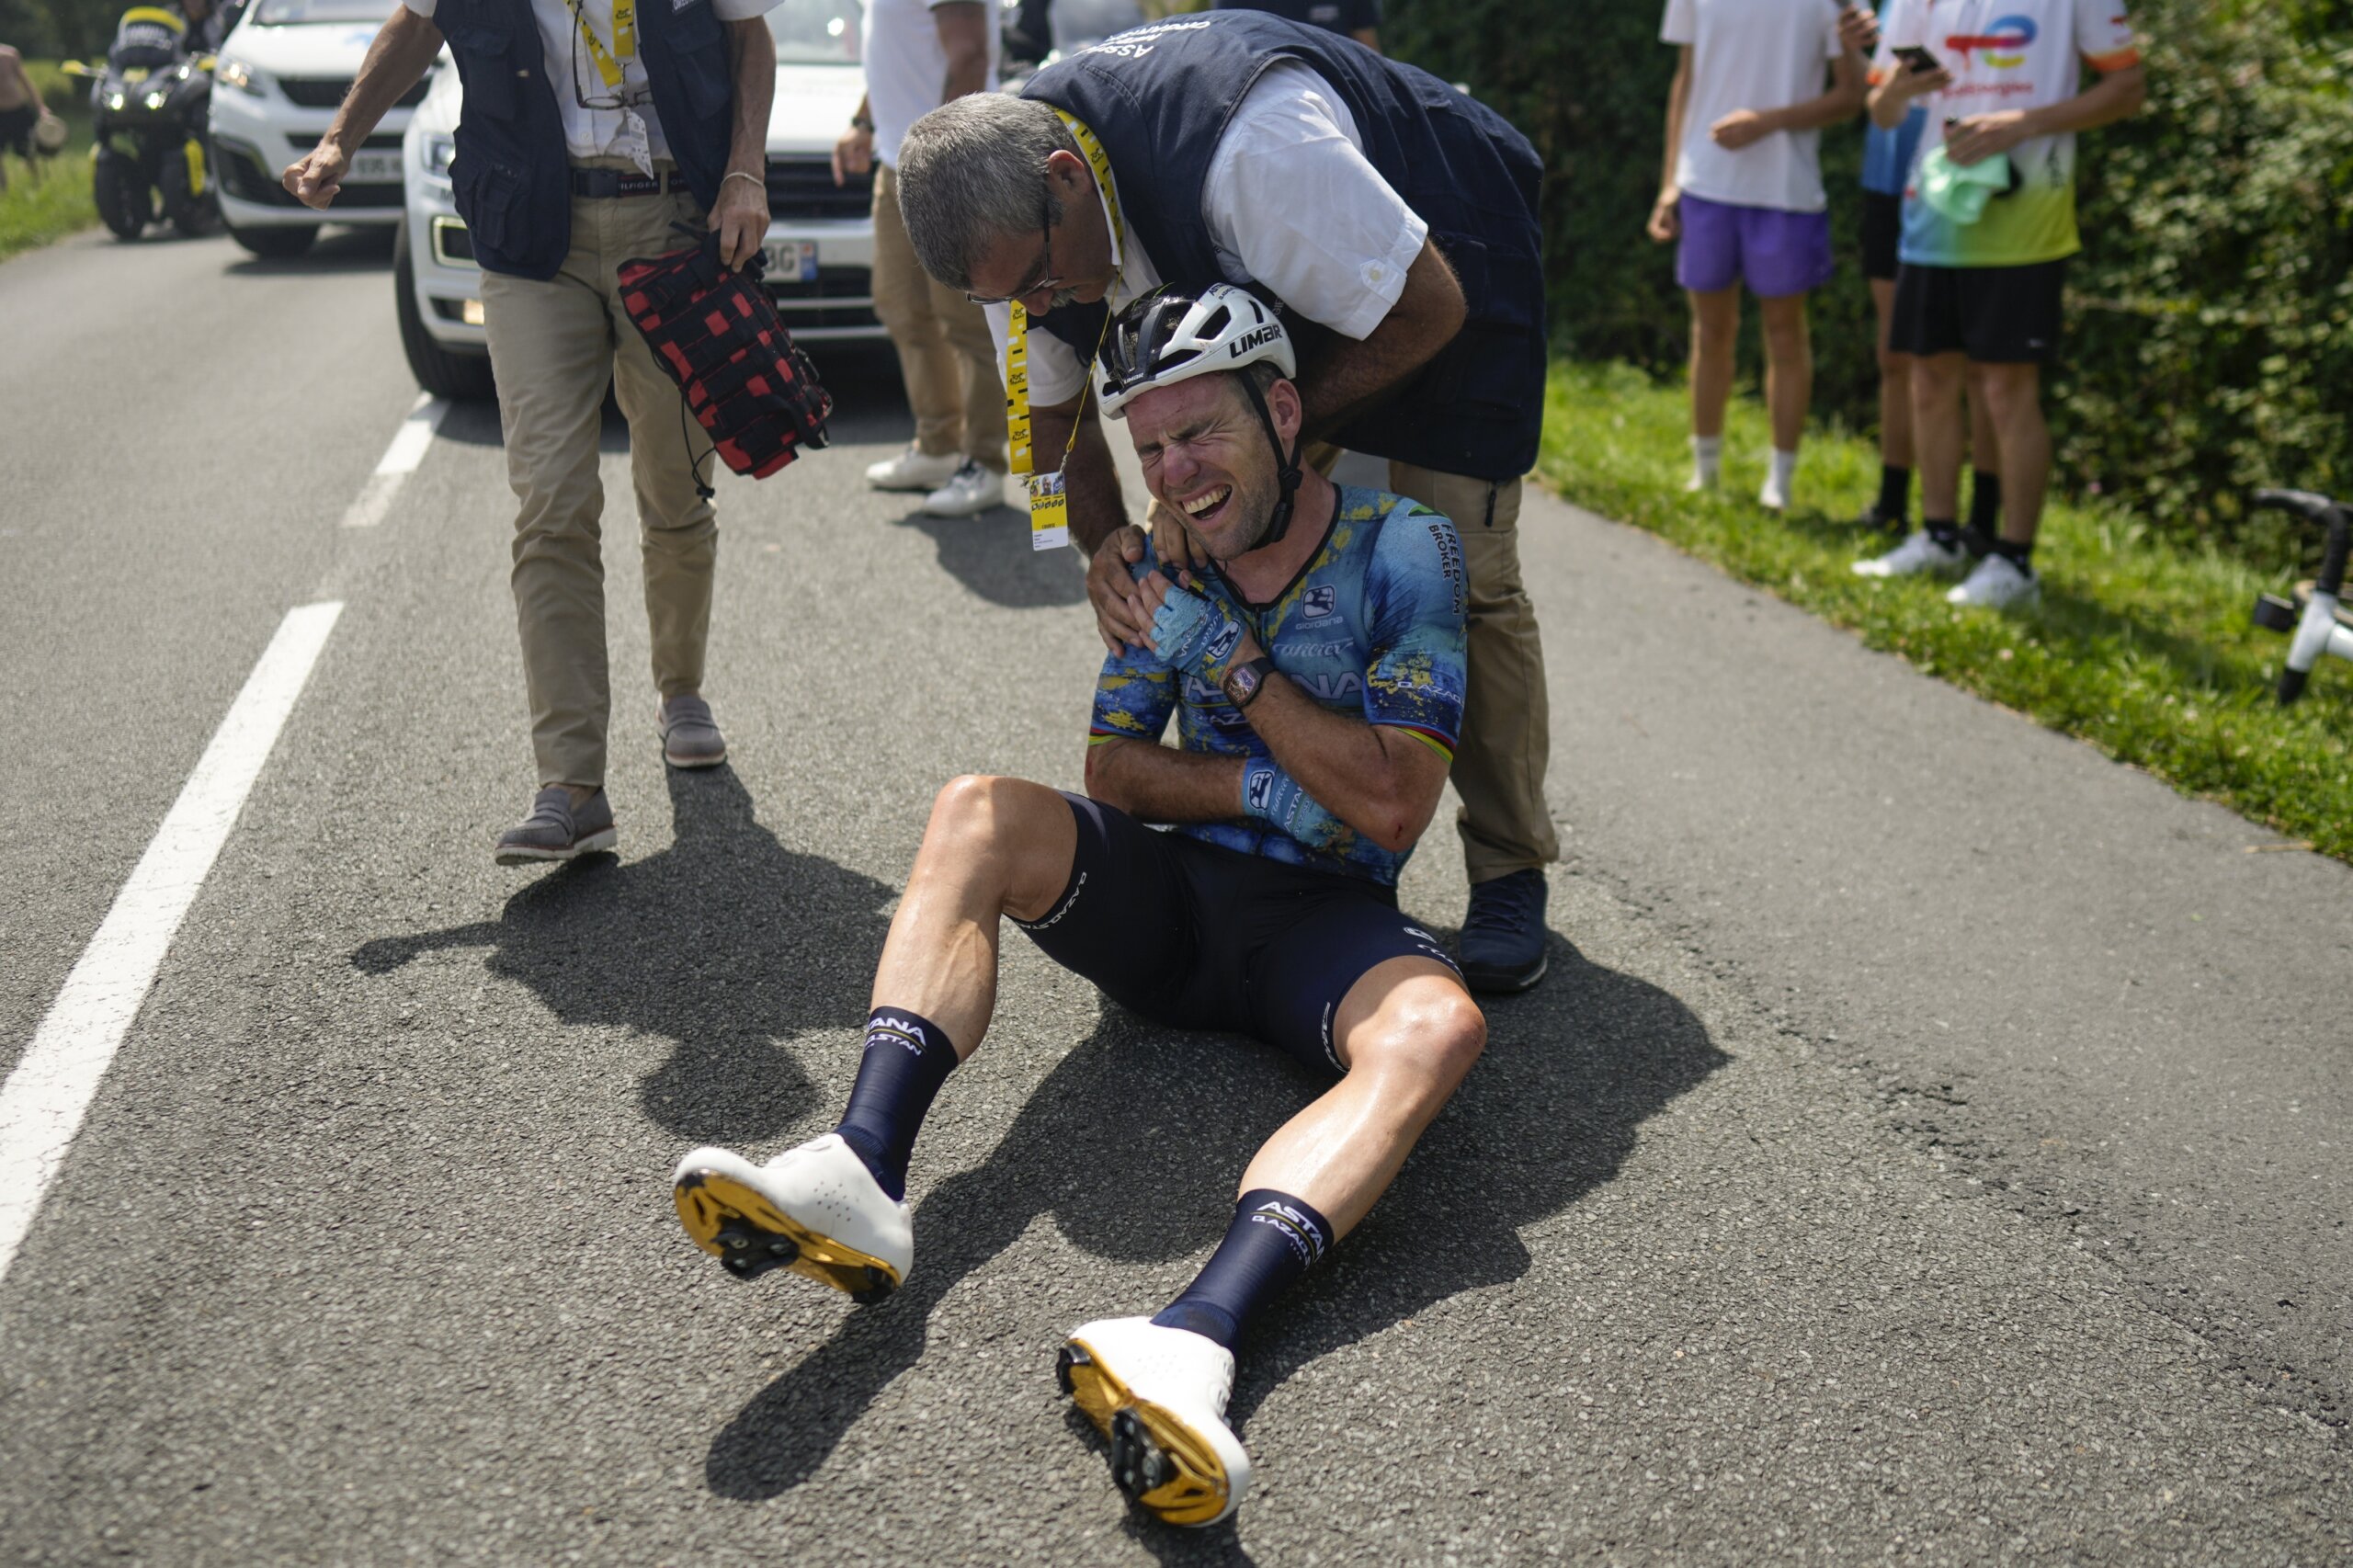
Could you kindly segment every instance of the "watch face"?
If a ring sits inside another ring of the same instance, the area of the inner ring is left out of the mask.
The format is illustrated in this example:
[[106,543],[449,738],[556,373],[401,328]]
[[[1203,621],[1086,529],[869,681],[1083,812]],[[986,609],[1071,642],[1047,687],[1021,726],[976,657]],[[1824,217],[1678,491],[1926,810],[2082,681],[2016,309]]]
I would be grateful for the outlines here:
[[1245,702],[1256,690],[1260,682],[1259,673],[1255,669],[1245,665],[1231,671],[1227,682],[1229,698],[1237,703]]

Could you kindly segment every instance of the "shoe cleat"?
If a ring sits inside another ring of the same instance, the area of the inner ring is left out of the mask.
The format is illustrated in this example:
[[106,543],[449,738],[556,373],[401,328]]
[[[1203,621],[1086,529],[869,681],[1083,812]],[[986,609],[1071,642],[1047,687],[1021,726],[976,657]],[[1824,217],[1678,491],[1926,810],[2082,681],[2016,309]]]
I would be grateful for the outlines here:
[[1108,1460],[1114,1483],[1131,1502],[1166,1523],[1191,1528],[1212,1524],[1231,1517],[1248,1489],[1250,1460],[1223,1418],[1233,1371],[1232,1353],[1203,1336],[1136,1318],[1095,1322],[1074,1331],[1057,1358],[1057,1381],[1109,1443]]
[[828,1134],[759,1166],[722,1149],[700,1148],[685,1158],[674,1176],[674,1204],[689,1238],[734,1278],[749,1281],[780,1267],[842,1291],[862,1304],[880,1301],[897,1289],[912,1261],[912,1234],[906,1205],[887,1198],[858,1156],[835,1135]]

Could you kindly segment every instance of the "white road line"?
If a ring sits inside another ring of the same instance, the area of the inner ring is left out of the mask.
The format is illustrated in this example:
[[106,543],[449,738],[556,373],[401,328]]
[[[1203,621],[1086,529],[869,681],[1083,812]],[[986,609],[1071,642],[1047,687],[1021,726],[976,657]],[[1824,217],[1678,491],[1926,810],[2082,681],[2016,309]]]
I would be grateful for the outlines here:
[[209,873],[344,607],[338,601],[300,607],[287,615],[111,908],[72,971],[17,1065],[0,1090],[0,1278],[4,1278],[46,1192],[56,1176],[101,1081],[144,1000],[178,926]]
[[419,466],[429,447],[448,404],[427,394],[421,394],[398,429],[372,474],[341,519],[343,528],[371,528],[381,522],[404,479]]

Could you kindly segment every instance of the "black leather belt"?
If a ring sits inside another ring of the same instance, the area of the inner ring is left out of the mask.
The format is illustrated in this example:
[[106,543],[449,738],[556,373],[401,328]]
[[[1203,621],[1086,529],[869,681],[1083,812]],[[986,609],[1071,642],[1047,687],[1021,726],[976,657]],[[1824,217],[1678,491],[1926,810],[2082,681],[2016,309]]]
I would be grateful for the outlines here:
[[683,174],[676,172],[649,176],[634,172],[602,168],[574,168],[571,172],[573,195],[587,198],[605,199],[655,195],[689,188]]

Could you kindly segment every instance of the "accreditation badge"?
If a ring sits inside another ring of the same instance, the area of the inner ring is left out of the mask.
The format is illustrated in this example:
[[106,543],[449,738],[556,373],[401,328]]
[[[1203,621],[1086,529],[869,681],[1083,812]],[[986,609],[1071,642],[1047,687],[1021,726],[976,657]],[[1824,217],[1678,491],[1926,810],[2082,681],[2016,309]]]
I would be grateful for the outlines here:
[[1069,543],[1067,499],[1063,473],[1057,472],[1030,475],[1028,481],[1032,549],[1038,551],[1066,547]]

